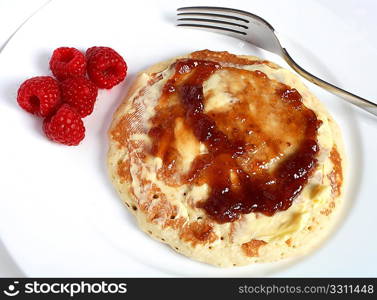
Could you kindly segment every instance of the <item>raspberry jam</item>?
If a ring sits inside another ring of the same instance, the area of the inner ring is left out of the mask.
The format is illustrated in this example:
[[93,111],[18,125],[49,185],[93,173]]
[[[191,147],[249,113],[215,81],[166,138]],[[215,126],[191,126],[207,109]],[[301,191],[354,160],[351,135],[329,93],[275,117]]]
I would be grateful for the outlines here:
[[[174,75],[165,85],[154,116],[151,121],[152,125],[149,135],[152,140],[151,154],[160,157],[163,162],[163,176],[170,185],[189,183],[200,185],[206,183],[209,187],[209,197],[196,204],[212,219],[219,223],[233,222],[243,214],[258,212],[271,216],[278,211],[286,210],[292,205],[292,201],[299,195],[317,165],[316,155],[319,150],[316,137],[320,123],[313,111],[304,106],[300,94],[294,89],[270,79],[261,71],[250,71],[229,67],[223,67],[212,61],[185,59],[176,61]],[[174,128],[177,119],[184,120],[184,127],[191,132],[199,142],[206,146],[207,151],[196,156],[187,172],[183,174],[179,164],[180,158],[176,148]],[[204,94],[203,83],[217,72],[225,78],[227,93],[238,100],[226,111],[205,111],[207,99]]]

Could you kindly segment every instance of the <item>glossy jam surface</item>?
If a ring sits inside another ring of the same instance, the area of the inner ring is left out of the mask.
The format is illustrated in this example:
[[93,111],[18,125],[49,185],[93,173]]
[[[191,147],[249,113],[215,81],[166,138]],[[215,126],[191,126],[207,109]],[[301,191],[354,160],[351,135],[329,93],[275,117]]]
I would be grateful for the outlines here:
[[[148,134],[152,138],[151,154],[162,158],[163,164],[158,176],[171,185],[178,185],[188,183],[199,185],[206,183],[209,187],[209,197],[196,204],[212,219],[219,223],[233,222],[243,214],[259,212],[270,216],[279,211],[288,209],[304,187],[317,164],[316,155],[318,151],[317,130],[320,124],[313,111],[305,107],[302,103],[300,94],[294,89],[270,79],[261,71],[251,71],[230,67],[223,67],[216,62],[190,59],[183,59],[176,62],[174,75],[165,85],[157,106],[155,115],[151,120],[152,127]],[[185,151],[197,152],[188,167],[184,170],[183,157]],[[216,107],[219,95],[228,97],[229,104],[222,107]],[[196,142],[191,144],[205,146],[206,151],[199,151],[199,146],[187,146],[190,139]],[[210,85],[212,79],[216,84]],[[215,107],[209,110],[210,104]]]

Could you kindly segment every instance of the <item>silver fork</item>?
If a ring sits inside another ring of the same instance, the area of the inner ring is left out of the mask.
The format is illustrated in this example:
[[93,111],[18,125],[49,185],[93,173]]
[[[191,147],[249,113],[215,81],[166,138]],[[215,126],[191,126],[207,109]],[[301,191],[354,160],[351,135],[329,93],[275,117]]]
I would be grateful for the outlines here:
[[249,12],[236,9],[220,7],[195,6],[197,7],[185,7],[177,9],[177,26],[189,27],[203,29],[213,31],[224,34],[246,41],[263,49],[274,53],[282,57],[288,64],[293,69],[299,74],[311,82],[319,86],[353,104],[377,116],[377,104],[360,97],[333,85],[313,75],[298,65],[292,58],[287,51],[281,44],[276,35],[274,29],[267,21],[260,17]]

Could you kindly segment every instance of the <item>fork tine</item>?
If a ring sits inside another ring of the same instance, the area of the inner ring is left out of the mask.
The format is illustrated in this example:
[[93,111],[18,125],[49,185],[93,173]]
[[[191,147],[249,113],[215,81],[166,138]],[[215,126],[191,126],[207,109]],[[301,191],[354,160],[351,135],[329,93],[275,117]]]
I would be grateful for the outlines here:
[[[193,7],[182,7],[177,10],[178,16],[178,26],[193,27],[213,31],[231,36],[248,42],[258,47],[282,56],[282,48],[280,43],[274,32],[273,27],[266,21],[262,18],[249,12],[231,8],[202,6],[195,6]],[[239,19],[250,21],[247,23]],[[182,17],[183,16],[191,16],[189,17]]]
[[199,6],[194,6],[190,7],[182,7],[177,9],[178,12],[184,13],[188,12],[199,13],[222,13],[231,16],[243,19],[251,18],[252,20],[261,22],[263,23],[272,30],[274,31],[274,29],[271,24],[270,25],[267,21],[260,17],[249,12],[241,10],[230,8],[221,7]]
[[213,19],[192,18],[191,18],[178,18],[177,21],[180,22],[184,22],[193,21],[193,22],[201,24],[202,22],[207,23],[211,23],[215,25],[218,24],[224,25],[227,27],[225,28],[234,29],[238,29],[242,28],[247,29],[249,28],[245,25],[240,24],[231,22]]
[[189,27],[203,29],[225,34],[233,37],[240,38],[241,38],[246,35],[246,33],[238,30],[216,26],[200,24],[188,23],[180,23],[176,25],[180,27]]
[[191,8],[179,8],[178,11],[184,10],[186,12],[177,13],[177,26],[186,27],[197,28],[224,34],[234,37],[238,38],[242,38],[248,34],[244,31],[248,29],[247,25],[246,25],[249,21],[244,18],[229,15],[217,14],[203,10],[200,12],[195,11],[191,11]]
[[214,13],[196,12],[184,12],[182,13],[177,13],[177,16],[181,17],[210,17],[211,19],[218,20],[229,20],[240,21],[245,23],[249,23],[249,21],[247,19],[229,15],[218,14]]

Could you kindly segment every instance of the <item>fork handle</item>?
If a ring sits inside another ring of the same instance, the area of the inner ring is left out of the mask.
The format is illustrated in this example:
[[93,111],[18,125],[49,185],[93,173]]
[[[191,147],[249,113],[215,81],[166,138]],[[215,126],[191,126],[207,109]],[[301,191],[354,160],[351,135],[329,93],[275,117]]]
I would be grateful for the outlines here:
[[327,82],[313,75],[305,70],[296,63],[288,53],[284,47],[283,50],[283,56],[288,65],[293,68],[296,72],[305,78],[309,81],[313,83],[342,98],[348,102],[361,108],[376,116],[377,116],[377,104],[374,103],[358,96],[346,91]]

